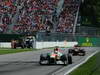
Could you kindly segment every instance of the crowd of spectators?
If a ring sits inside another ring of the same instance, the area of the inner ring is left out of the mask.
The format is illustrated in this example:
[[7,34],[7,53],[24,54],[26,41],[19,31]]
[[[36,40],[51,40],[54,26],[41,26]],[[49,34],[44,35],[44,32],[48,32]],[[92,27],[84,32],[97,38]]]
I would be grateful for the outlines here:
[[[0,32],[5,32],[10,29],[8,28],[12,26],[13,26],[12,29],[13,32],[17,33],[21,33],[30,32],[46,30],[52,28],[53,24],[53,20],[52,17],[56,10],[58,2],[60,1],[58,0],[0,0]],[[69,28],[71,31],[71,27],[72,28],[75,17],[75,13],[77,10],[78,4],[74,1],[76,0],[65,0],[63,9],[59,17],[59,23],[57,29],[58,32],[69,32]]]
[[[48,24],[47,26],[49,20],[49,22],[51,22],[52,16],[53,13],[57,5],[58,1],[59,0],[0,0],[0,25],[1,23],[0,27],[0,31],[6,31],[7,28],[10,29],[9,28],[12,24],[13,28],[13,31],[16,32],[20,33],[27,32],[42,30],[47,30],[45,29],[50,28]],[[6,29],[5,26],[7,27]]]
[[58,32],[65,32],[72,33],[73,29],[74,21],[75,21],[75,17],[77,10],[79,6],[79,1],[77,0],[65,0],[64,5],[64,6],[61,13],[59,17],[59,23],[57,29]]

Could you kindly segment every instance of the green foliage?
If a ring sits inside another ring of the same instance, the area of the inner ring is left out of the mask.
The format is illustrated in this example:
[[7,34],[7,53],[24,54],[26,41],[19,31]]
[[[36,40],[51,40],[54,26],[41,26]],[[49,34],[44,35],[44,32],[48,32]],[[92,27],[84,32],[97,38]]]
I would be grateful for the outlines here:
[[81,3],[80,9],[80,13],[82,17],[82,23],[86,23],[87,21],[87,25],[89,22],[91,26],[92,25],[96,27],[100,27],[99,23],[100,25],[100,18],[99,20],[100,16],[100,0],[84,0],[84,3]]
[[28,48],[24,49],[7,49],[1,48],[0,51],[0,55],[6,54],[17,53],[29,51],[33,51],[33,49],[26,49]]

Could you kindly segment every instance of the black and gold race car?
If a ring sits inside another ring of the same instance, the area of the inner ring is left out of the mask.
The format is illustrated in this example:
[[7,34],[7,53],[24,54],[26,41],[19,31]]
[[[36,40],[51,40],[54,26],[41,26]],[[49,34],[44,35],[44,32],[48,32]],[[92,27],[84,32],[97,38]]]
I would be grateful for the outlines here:
[[74,47],[69,49],[68,52],[68,53],[74,55],[72,56],[77,56],[77,55],[81,56],[85,56],[86,55],[86,51],[82,48],[80,46],[76,46]]

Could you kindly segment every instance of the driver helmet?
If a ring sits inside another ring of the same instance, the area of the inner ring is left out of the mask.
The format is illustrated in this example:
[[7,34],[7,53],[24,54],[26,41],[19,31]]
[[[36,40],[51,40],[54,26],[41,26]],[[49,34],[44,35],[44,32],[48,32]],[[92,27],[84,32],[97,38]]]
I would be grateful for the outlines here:
[[54,50],[54,52],[58,52],[59,48],[57,45]]

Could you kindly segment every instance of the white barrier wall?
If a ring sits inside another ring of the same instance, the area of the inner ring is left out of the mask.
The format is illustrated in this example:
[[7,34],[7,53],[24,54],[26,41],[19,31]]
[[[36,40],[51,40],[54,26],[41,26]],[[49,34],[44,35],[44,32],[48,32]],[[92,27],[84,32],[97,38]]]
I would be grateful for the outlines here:
[[[65,42],[37,42],[33,45],[36,45],[34,47],[37,49],[47,48],[52,47],[58,46],[61,47],[72,47],[77,44],[79,43],[75,42],[69,42],[63,41]],[[5,43],[1,42],[0,44],[0,48],[11,48],[11,42],[3,42]]]
[[36,42],[36,49],[40,49],[45,48],[58,46],[61,47],[72,47],[77,44],[79,43],[75,42]]
[[11,48],[11,43],[9,42],[0,42],[0,48]]

